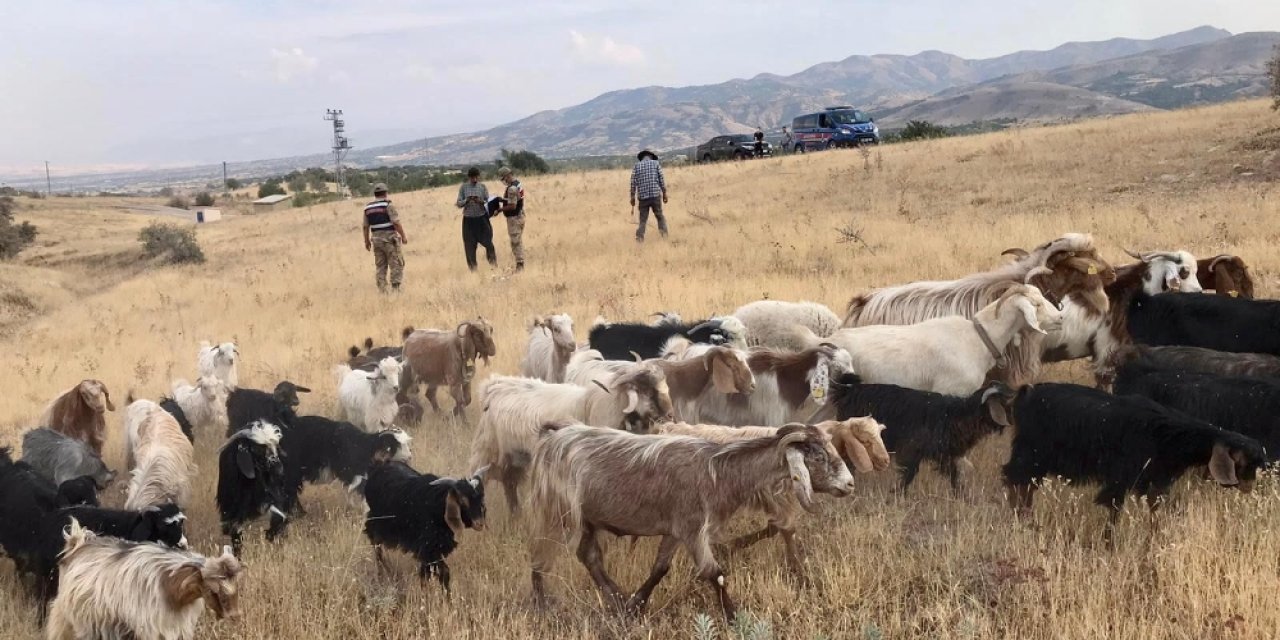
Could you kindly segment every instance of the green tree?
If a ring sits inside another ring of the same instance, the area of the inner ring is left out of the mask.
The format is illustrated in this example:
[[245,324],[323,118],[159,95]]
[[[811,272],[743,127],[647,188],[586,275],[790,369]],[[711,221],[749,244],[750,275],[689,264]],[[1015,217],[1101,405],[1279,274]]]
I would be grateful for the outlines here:
[[262,198],[274,195],[285,195],[285,192],[282,186],[279,178],[274,178],[266,181],[261,184],[258,191],[258,198]]
[[495,162],[500,166],[508,166],[514,171],[520,174],[547,173],[550,169],[547,162],[535,153],[527,150],[513,151],[503,148],[501,152],[501,159]]
[[243,186],[240,180],[233,178],[228,178],[225,185],[228,190],[235,190],[239,189]]
[[906,126],[899,134],[898,139],[903,141],[949,137],[949,133],[945,128],[927,121],[921,120],[913,120],[908,122]]
[[37,229],[27,221],[20,224],[13,224],[13,215],[17,205],[11,196],[5,195],[0,198],[0,259],[11,259],[33,242],[37,234]]
[[215,198],[210,192],[199,192],[194,199],[194,204],[197,206],[204,207],[213,206],[215,203]]

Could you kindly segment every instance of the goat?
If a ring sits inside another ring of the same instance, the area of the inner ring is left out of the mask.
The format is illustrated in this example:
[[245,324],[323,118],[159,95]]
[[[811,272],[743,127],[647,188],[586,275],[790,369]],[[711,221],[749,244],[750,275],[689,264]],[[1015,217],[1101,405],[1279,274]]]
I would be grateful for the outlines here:
[[227,438],[257,421],[265,421],[287,429],[297,418],[295,409],[300,403],[297,393],[309,393],[311,390],[286,380],[277,384],[272,393],[251,389],[235,389],[228,395],[227,402],[228,427]]
[[1187,251],[1161,251],[1138,253],[1126,250],[1130,256],[1138,258],[1140,262],[1115,268],[1116,279],[1104,287],[1110,306],[1101,314],[1094,308],[1083,306],[1075,298],[1063,301],[1063,323],[1069,329],[1048,335],[1043,342],[1043,361],[1052,362],[1091,357],[1096,381],[1101,388],[1108,388],[1112,378],[1108,364],[1114,350],[1130,341],[1127,326],[1127,309],[1131,298],[1140,293],[1152,295],[1166,291],[1198,292],[1202,291],[1194,270],[1195,258]]
[[[164,396],[159,402],[159,406],[171,415],[178,423],[181,430],[188,440],[194,444],[194,427],[179,404],[171,397]],[[225,414],[225,404],[221,410],[221,413]]]
[[85,443],[46,428],[36,428],[24,434],[22,448],[22,462],[26,463],[37,473],[49,480],[55,485],[59,485],[66,481],[81,477],[91,477],[99,490],[104,489],[113,481],[116,475]]
[[[854,479],[839,456],[833,454],[826,436],[818,428],[792,425],[779,429],[774,436],[724,444],[687,436],[649,436],[579,425],[554,424],[542,434],[532,461],[532,512],[538,514],[531,539],[532,586],[536,603],[546,606],[545,579],[562,547],[573,548],[601,591],[616,605],[635,611],[644,610],[652,591],[666,575],[678,545],[683,545],[693,559],[699,576],[713,588],[726,619],[733,619],[736,609],[727,590],[725,575],[713,555],[711,543],[733,515],[764,492],[788,482],[801,506],[809,508],[815,490],[841,497],[850,493]],[[628,599],[605,572],[599,532],[636,536],[662,536],[657,557],[647,581]]]
[[[350,368],[372,372],[383,358],[391,357],[403,361],[403,346],[386,346],[376,347],[372,338],[368,336],[363,343],[363,348],[356,346],[350,347],[348,351],[349,358],[347,363]],[[407,337],[411,330],[405,332],[403,337]]]
[[404,346],[405,358],[413,374],[413,381],[401,383],[412,387],[421,381],[427,384],[426,395],[434,411],[439,412],[440,408],[436,398],[436,389],[442,385],[447,386],[454,401],[453,416],[462,417],[464,410],[471,402],[471,382],[474,376],[476,358],[482,358],[486,365],[496,353],[492,327],[482,316],[473,321],[462,322],[452,331],[426,330],[414,330],[406,336]]
[[1240,257],[1227,254],[1221,254],[1210,258],[1201,259],[1197,261],[1197,278],[1205,288],[1214,290],[1217,295],[1250,299],[1254,298],[1254,283],[1247,267]]
[[238,347],[234,342],[225,342],[215,346],[206,341],[202,341],[197,356],[197,368],[199,376],[211,378],[221,381],[228,391],[234,391],[238,386],[238,360],[239,356]]
[[526,353],[521,362],[521,375],[540,379],[553,383],[565,382],[565,369],[577,346],[574,338],[572,319],[568,314],[558,314],[544,317],[540,316],[533,318]]
[[[705,393],[694,403],[682,408],[682,420],[703,423],[742,426],[750,425],[779,426],[792,422],[804,421],[816,409],[824,408],[830,380],[853,370],[852,359],[847,351],[827,342],[795,353],[756,348],[747,354],[747,363],[756,381],[754,392],[747,396],[718,393]],[[677,357],[693,357],[699,352],[696,345]]]
[[[881,433],[886,427],[868,416],[820,423],[813,425],[827,436],[835,454],[851,469],[859,473],[867,473],[889,467],[890,460]],[[793,574],[803,579],[802,558],[794,533],[799,519],[804,510],[793,492],[787,490],[788,478],[776,486],[761,492],[749,503],[751,507],[766,514],[769,518],[766,527],[756,532],[743,535],[728,544],[732,550],[742,549],[764,539],[781,534],[785,545],[787,560]],[[665,423],[657,427],[657,434],[691,436],[719,443],[728,443],[777,435],[778,427],[730,427],[714,425],[693,425],[681,423]]]
[[1280,301],[1247,299],[1238,297],[1199,295],[1190,296],[1167,293],[1158,295],[1135,295],[1129,304],[1127,317],[1129,332],[1135,342],[1152,346],[1191,346],[1238,353],[1257,353],[1280,356]]
[[695,323],[682,323],[666,322],[656,325],[648,325],[636,323],[608,323],[599,317],[589,332],[589,345],[610,360],[646,359],[659,357],[663,348],[671,338],[678,335],[696,343],[746,348],[746,330],[741,321],[731,316],[722,316]]
[[1072,481],[1102,484],[1093,502],[1111,511],[1105,535],[1109,542],[1127,493],[1133,491],[1146,497],[1152,509],[1171,486],[1190,466],[1208,465],[1211,477],[1222,486],[1233,486],[1248,493],[1265,458],[1262,446],[1251,438],[1216,427],[1137,396],[1114,396],[1099,390],[1075,385],[1046,383],[1022,388],[1013,404],[1013,416],[1016,430],[1008,463],[1002,469],[1010,503],[1019,517],[1029,514],[1037,480],[1057,475]]
[[682,415],[697,415],[697,404],[704,395],[712,394],[749,396],[755,391],[756,383],[745,352],[727,347],[701,344],[695,345],[683,337],[674,336],[663,352],[666,357],[637,363],[604,359],[598,351],[588,349],[574,354],[570,361],[571,365],[566,372],[567,381],[582,387],[598,382],[606,383],[618,375],[645,366],[657,367],[665,374],[676,420],[683,420]]
[[232,436],[219,451],[219,473],[216,496],[220,514],[223,534],[229,536],[235,556],[240,557],[242,546],[242,528],[245,523],[266,513],[270,513],[270,525],[266,533],[267,541],[273,541],[283,532],[288,519],[281,507],[285,503],[284,470],[279,451],[281,432],[278,426],[259,420]]
[[366,433],[354,425],[316,416],[300,416],[295,426],[283,432],[280,445],[284,466],[284,503],[280,507],[287,513],[301,511],[298,499],[304,483],[325,483],[336,477],[352,494],[363,489],[371,464],[388,461],[408,462],[412,457],[410,446],[412,438],[401,429],[395,428],[375,433]]
[[1171,409],[1177,410],[1221,428],[1251,437],[1262,444],[1270,461],[1280,460],[1280,380],[1222,375],[1174,369],[1159,369],[1146,362],[1133,361],[1117,369],[1116,394],[1143,396]]
[[450,570],[445,560],[454,550],[464,529],[483,530],[485,523],[483,468],[465,480],[421,474],[402,462],[391,461],[374,465],[370,471],[365,494],[369,508],[364,527],[365,534],[374,546],[376,559],[381,572],[390,570],[383,552],[383,546],[401,549],[413,555],[419,562],[419,579],[424,587],[429,577],[435,576],[447,593],[450,585]]
[[239,617],[238,583],[243,567],[226,546],[219,557],[209,558],[190,552],[94,535],[73,518],[64,536],[66,541],[59,563],[61,578],[57,596],[52,605],[45,637],[51,640],[105,637],[188,640],[194,637],[196,625],[204,608],[208,608],[218,619]]
[[192,385],[181,379],[174,381],[171,390],[173,401],[181,407],[183,415],[191,423],[193,428],[208,429],[221,425],[225,426],[228,421],[226,411],[227,387],[215,377],[203,376],[196,379],[196,384]]
[[946,474],[954,493],[960,491],[958,462],[965,461],[968,452],[989,434],[999,432],[1009,425],[1008,408],[1014,394],[1003,382],[993,381],[967,397],[956,397],[891,385],[865,384],[854,374],[841,377],[833,387],[830,403],[835,409],[838,420],[869,415],[886,425],[883,440],[886,447],[894,453],[901,470],[901,488],[905,492],[913,482],[923,461],[929,460],[942,472]]
[[1271,378],[1280,378],[1280,356],[1262,354],[1225,352],[1197,347],[1179,346],[1156,347],[1134,344],[1129,344],[1113,352],[1111,368],[1118,368],[1130,362],[1143,362],[1160,369],[1173,369],[1230,376],[1247,376]]
[[[998,298],[968,318],[957,316],[937,318],[910,325],[883,325],[841,329],[824,340],[848,351],[853,359],[853,369],[866,383],[889,384],[947,395],[966,396],[980,389],[993,367],[1003,368],[1010,362],[1005,353],[1026,330],[1043,335],[1061,328],[1061,313],[1043,297],[1039,289],[1032,285],[1013,285]],[[820,339],[801,326],[807,344],[817,344]]]
[[137,510],[166,503],[187,505],[191,494],[191,483],[198,470],[194,460],[194,449],[191,442],[185,437],[175,419],[154,402],[147,400],[133,401],[131,397],[125,419],[127,457],[133,469],[125,504],[127,510]]
[[759,300],[739,307],[732,315],[742,322],[746,329],[747,345],[753,347],[759,346],[786,351],[801,351],[806,347],[796,336],[794,326],[805,326],[821,339],[829,336],[841,327],[841,319],[825,305],[812,302],[791,302],[772,300]]
[[47,407],[42,417],[40,424],[72,438],[86,442],[97,455],[101,456],[105,437],[105,411],[116,411],[106,387],[100,380],[86,379],[62,394]]
[[10,447],[0,447],[0,549],[13,558],[19,571],[33,572],[34,568],[28,566],[28,550],[39,537],[36,526],[44,516],[64,507],[79,505],[98,506],[92,478],[78,478],[56,485],[36,472],[25,463],[12,461]]
[[[973,317],[979,310],[1000,298],[1010,285],[1023,283],[1037,286],[1049,302],[1055,306],[1069,299],[1101,316],[1110,308],[1103,287],[1115,278],[1112,269],[1098,257],[1091,236],[1084,234],[1072,233],[1036,247],[1031,253],[1015,248],[1005,252],[1019,257],[1012,263],[952,281],[924,281],[873,290],[856,296],[850,301],[844,326],[849,328],[873,325],[907,325],[947,316]],[[1042,334],[1030,332],[1008,352],[1009,366],[1000,372],[1002,380],[1014,387],[1036,378],[1041,365]]]
[[670,418],[672,407],[664,376],[657,368],[645,367],[616,377],[607,385],[580,386],[567,384],[553,384],[527,378],[492,376],[483,385],[483,412],[473,440],[469,469],[488,468],[487,478],[502,483],[509,509],[514,515],[519,513],[518,492],[543,423],[558,420],[574,420],[597,426],[645,432],[656,422]]
[[373,372],[355,370],[345,365],[337,366],[336,371],[339,378],[339,400],[345,419],[366,431],[374,432],[392,428],[399,409],[399,404],[395,399],[399,392],[402,366],[394,357],[387,357],[382,360]]

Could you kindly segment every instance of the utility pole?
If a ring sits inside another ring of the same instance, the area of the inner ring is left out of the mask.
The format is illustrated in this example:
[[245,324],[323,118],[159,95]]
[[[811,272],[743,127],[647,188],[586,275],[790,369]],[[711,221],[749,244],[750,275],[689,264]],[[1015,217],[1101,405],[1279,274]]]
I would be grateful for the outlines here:
[[333,122],[333,135],[332,150],[334,158],[336,190],[340,197],[347,197],[344,172],[342,162],[347,152],[351,147],[349,141],[345,136],[345,123],[342,117],[342,109],[328,109],[324,120]]
[[45,160],[46,170],[46,179],[47,185],[46,196],[47,198],[51,197],[51,181],[49,165],[49,161]]
[[227,167],[227,162],[223,160],[222,164],[223,174],[223,186],[224,190],[229,190],[228,184]]

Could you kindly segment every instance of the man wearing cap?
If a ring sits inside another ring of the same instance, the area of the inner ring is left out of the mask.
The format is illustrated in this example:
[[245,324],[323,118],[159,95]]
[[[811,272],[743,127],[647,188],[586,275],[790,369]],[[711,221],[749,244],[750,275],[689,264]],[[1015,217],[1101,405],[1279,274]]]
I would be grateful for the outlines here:
[[520,182],[514,178],[511,168],[503,166],[498,171],[499,179],[507,186],[503,197],[505,203],[500,210],[506,218],[507,225],[513,256],[516,262],[515,271],[522,271],[524,267],[524,250],[522,242],[522,235],[525,224],[525,217],[523,207],[524,192]]
[[639,223],[636,233],[636,241],[643,243],[650,209],[656,218],[659,231],[664,238],[669,234],[662,205],[667,202],[667,193],[663,173],[656,154],[646,148],[637,155],[638,162],[634,165],[630,186],[630,205],[635,207],[639,198]]
[[398,291],[402,282],[404,262],[400,246],[407,243],[407,239],[399,220],[398,213],[387,197],[387,185],[378,182],[374,187],[374,200],[364,207],[363,237],[366,250],[375,253],[375,278],[379,291],[386,292],[387,272],[390,267],[390,282],[392,290]]
[[492,242],[492,229],[486,204],[489,198],[486,186],[479,181],[480,171],[477,167],[471,167],[468,172],[468,180],[460,186],[456,206],[462,210],[462,234],[464,242],[464,250],[468,267],[473,272],[477,267],[476,253],[477,243],[485,248],[488,264],[496,267],[496,252]]

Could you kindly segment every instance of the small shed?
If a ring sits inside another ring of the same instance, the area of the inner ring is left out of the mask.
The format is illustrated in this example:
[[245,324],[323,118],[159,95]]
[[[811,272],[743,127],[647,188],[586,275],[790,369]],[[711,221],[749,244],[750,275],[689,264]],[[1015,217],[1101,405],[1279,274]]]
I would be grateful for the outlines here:
[[291,205],[287,202],[291,199],[291,195],[271,195],[253,201],[253,209],[255,213],[268,212],[286,208]]
[[197,223],[206,223],[220,221],[222,218],[222,213],[220,209],[211,207],[192,207],[191,211],[194,216]]

